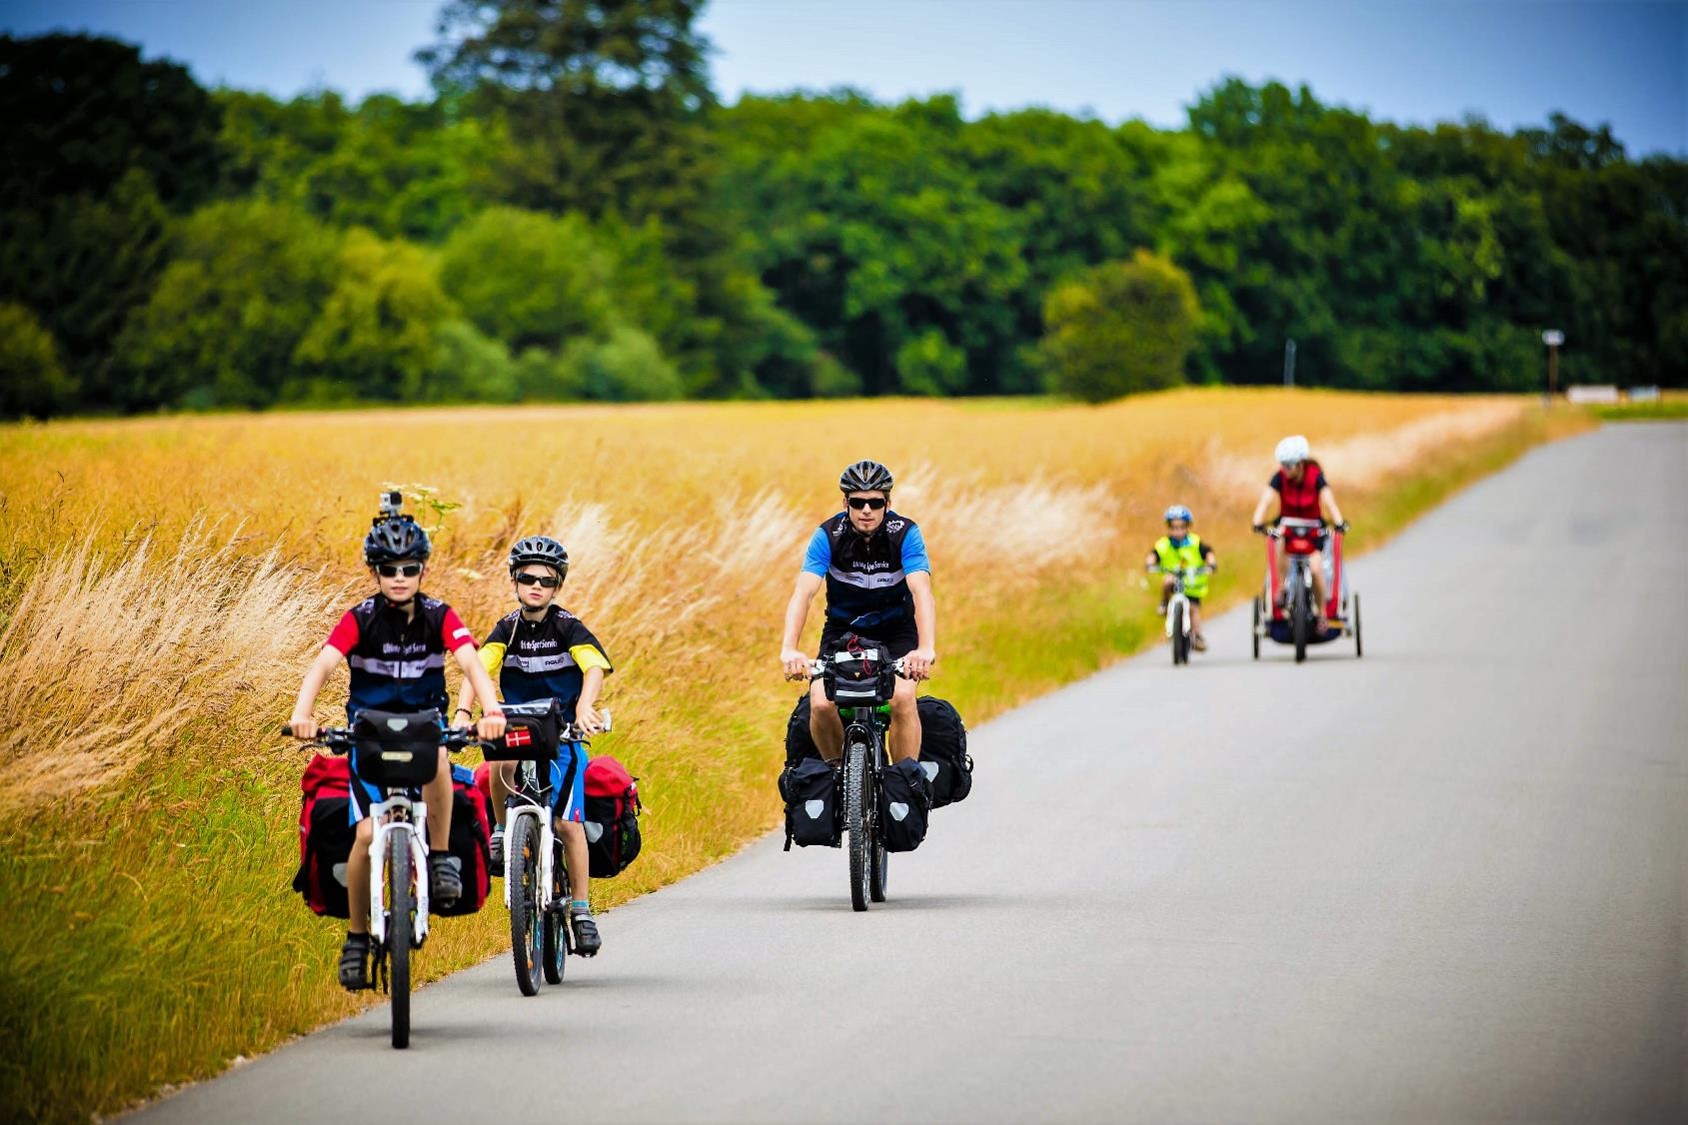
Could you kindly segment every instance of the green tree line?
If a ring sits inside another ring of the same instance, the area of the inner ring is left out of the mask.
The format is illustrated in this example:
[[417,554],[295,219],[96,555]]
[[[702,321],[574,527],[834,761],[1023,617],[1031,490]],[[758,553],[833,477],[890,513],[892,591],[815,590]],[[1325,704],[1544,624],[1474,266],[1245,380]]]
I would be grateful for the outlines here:
[[1532,389],[1541,383],[1541,330],[1563,328],[1567,380],[1682,385],[1688,380],[1688,162],[1660,156],[1633,161],[1609,132],[1560,117],[1510,134],[1476,119],[1419,129],[1376,120],[1280,84],[1219,80],[1172,130],[1032,109],[967,120],[950,95],[885,105],[848,89],[719,102],[710,84],[696,0],[453,0],[440,11],[438,41],[419,50],[436,92],[423,102],[376,94],[354,104],[327,90],[284,101],[248,91],[201,88],[184,68],[115,40],[86,36],[0,37],[0,225],[0,415],[344,403],[1020,394],[1051,389],[1093,400],[1184,381],[1250,383],[1278,380],[1286,339],[1298,342],[1298,381],[1327,386],[1436,391]]

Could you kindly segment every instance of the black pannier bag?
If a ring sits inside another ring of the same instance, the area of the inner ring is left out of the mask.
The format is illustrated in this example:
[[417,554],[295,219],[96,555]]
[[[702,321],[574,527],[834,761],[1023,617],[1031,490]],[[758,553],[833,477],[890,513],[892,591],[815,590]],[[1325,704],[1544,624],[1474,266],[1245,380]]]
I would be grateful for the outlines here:
[[499,739],[483,748],[483,758],[487,761],[532,761],[548,763],[558,758],[562,723],[560,704],[555,698],[549,698],[524,704],[503,704],[507,732]]
[[810,729],[811,699],[807,693],[799,697],[789,719],[785,742],[786,750],[786,766],[790,767],[806,758],[819,758],[820,754],[814,743]]
[[888,852],[912,851],[918,847],[926,835],[931,804],[931,791],[926,775],[917,761],[905,760],[879,770],[879,792],[878,796],[879,834]]
[[946,700],[930,696],[919,698],[918,705],[922,729],[920,763],[930,783],[933,809],[964,800],[971,791],[973,762],[966,750],[967,731],[957,710]]
[[838,808],[838,773],[818,757],[802,759],[786,768],[779,779],[779,788],[786,806],[786,851],[794,841],[800,846],[836,846],[840,839]]
[[419,788],[431,782],[439,771],[439,751],[444,727],[438,710],[409,713],[398,713],[367,709],[358,713],[353,724],[355,751],[352,768],[359,779],[377,788]]

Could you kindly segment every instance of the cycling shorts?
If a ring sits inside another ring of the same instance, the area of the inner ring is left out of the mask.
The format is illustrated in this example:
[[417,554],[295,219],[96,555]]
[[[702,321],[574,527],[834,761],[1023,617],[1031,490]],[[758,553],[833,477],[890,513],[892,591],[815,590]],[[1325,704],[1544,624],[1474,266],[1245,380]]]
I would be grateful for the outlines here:
[[550,782],[553,798],[553,822],[571,821],[578,823],[583,822],[584,776],[588,759],[585,742],[575,741],[561,744],[558,759],[550,763]]
[[[913,620],[906,619],[876,628],[876,631],[856,633],[865,641],[871,640],[886,648],[890,660],[901,658],[918,647],[918,632]],[[858,632],[845,624],[828,620],[823,628],[818,655],[820,659],[828,659],[833,654],[842,650],[842,639],[845,634]]]

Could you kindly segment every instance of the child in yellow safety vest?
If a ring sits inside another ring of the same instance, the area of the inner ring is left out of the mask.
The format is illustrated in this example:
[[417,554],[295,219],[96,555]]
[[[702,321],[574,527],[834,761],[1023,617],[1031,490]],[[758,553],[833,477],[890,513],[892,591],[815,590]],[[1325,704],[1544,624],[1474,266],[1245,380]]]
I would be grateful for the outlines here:
[[[1146,567],[1159,568],[1163,575],[1159,612],[1164,615],[1175,584],[1177,572],[1203,567],[1217,568],[1216,552],[1191,531],[1194,516],[1184,505],[1173,505],[1163,514],[1169,532],[1156,541],[1147,556]],[[1208,590],[1208,574],[1204,572],[1186,573],[1184,592],[1191,605],[1190,616],[1191,645],[1198,651],[1205,651],[1206,643],[1201,631],[1200,605]]]

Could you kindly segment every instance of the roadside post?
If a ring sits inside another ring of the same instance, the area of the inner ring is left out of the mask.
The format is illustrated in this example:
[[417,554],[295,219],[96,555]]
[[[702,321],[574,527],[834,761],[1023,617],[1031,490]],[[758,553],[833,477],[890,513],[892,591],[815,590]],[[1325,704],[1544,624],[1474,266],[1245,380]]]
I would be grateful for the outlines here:
[[1548,350],[1547,388],[1545,402],[1550,406],[1557,390],[1557,358],[1558,348],[1565,342],[1562,330],[1550,329],[1542,332],[1542,339]]

